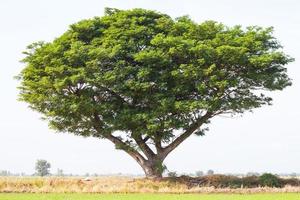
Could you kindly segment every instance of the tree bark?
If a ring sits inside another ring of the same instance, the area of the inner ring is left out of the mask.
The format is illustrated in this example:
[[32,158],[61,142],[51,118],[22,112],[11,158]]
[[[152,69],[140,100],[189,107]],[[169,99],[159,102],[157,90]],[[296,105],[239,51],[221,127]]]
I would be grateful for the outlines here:
[[159,165],[163,162],[157,159],[155,160],[147,160],[144,164],[140,164],[140,165],[142,168],[147,178],[155,179],[159,179],[163,177],[162,176],[163,170],[161,170]]

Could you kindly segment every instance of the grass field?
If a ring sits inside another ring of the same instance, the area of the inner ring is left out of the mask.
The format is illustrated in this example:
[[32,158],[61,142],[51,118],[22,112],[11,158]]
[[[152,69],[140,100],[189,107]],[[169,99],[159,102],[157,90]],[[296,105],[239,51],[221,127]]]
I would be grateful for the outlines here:
[[0,193],[0,200],[300,200],[300,193],[288,193],[266,194],[180,194],[120,194],[44,194],[12,193]]
[[228,188],[200,187],[195,186],[193,187],[189,187],[185,184],[179,182],[169,181],[157,181],[141,178],[119,177],[102,177],[94,178],[90,181],[84,181],[80,178],[62,177],[46,177],[46,178],[30,177],[24,178],[20,177],[0,177],[0,193],[51,193],[55,194],[60,193],[109,193],[160,193],[158,194],[167,193],[179,194],[188,193],[210,193],[217,194],[215,193],[242,194],[265,193],[296,193],[300,194],[300,187],[294,187],[288,186],[281,188],[269,188],[265,187],[253,188],[238,188],[234,189]]

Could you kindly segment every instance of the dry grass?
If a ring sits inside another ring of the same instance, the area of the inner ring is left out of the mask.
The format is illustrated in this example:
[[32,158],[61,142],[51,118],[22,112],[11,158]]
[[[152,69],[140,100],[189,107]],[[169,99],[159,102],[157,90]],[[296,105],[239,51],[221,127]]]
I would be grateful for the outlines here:
[[166,180],[162,181],[158,181],[140,178],[120,177],[108,177],[94,178],[90,181],[85,181],[79,178],[66,178],[54,177],[40,178],[32,177],[28,178],[6,177],[0,177],[0,192],[12,193],[85,193],[177,193],[238,193],[271,193],[300,192],[300,187],[293,187],[287,186],[283,188],[240,188],[236,189],[207,187],[193,187],[189,188],[186,184]]

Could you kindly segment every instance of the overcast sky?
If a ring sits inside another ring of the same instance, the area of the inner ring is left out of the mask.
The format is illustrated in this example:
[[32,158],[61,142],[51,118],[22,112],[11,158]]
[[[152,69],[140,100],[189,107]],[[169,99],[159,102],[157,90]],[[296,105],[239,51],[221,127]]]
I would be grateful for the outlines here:
[[288,65],[288,72],[293,81],[293,85],[281,92],[276,92],[272,94],[274,105],[257,109],[240,117],[231,118],[221,117],[214,119],[210,125],[210,130],[205,137],[191,137],[170,155],[165,161],[170,171],[185,172],[213,169],[217,172],[240,172],[245,173],[250,171],[279,173],[300,172],[300,58],[299,54],[300,50],[300,0],[253,0],[249,1],[231,0],[151,0],[112,0],[108,1],[94,0],[18,0],[0,0],[0,6],[0,95],[0,170],[9,170],[13,172],[20,172],[33,173],[36,159],[47,159],[52,165],[52,172],[59,168],[69,173],[143,173],[140,168],[131,157],[120,151],[115,150],[113,145],[107,141],[90,138],[84,138],[66,134],[56,133],[48,128],[46,121],[42,121],[39,114],[29,109],[26,104],[17,101],[17,81],[12,78],[25,66],[18,61],[22,58],[22,52],[28,44],[38,40],[50,41],[59,36],[67,30],[69,25],[80,20],[97,16],[102,16],[105,7],[110,7],[122,9],[141,8],[156,10],[168,14],[173,17],[188,15],[196,22],[202,22],[206,20],[215,20],[230,26],[239,24],[243,26],[256,25],[267,27],[272,25],[275,29],[275,35],[284,47],[284,51],[297,60]]

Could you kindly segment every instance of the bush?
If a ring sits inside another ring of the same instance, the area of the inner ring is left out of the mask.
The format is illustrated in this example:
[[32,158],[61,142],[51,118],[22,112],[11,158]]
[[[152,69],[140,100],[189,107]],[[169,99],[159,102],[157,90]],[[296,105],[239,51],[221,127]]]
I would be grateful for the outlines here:
[[300,180],[296,178],[290,178],[286,179],[282,179],[283,184],[285,185],[296,186],[300,186]]
[[296,186],[300,186],[300,180],[295,178],[285,179],[280,178],[272,174],[267,173],[260,176],[247,176],[241,178],[237,176],[225,175],[218,174],[206,176],[196,177],[184,176],[176,177],[176,173],[170,172],[166,180],[173,181],[183,184],[185,184],[189,187],[210,187],[212,186],[216,188],[256,188],[261,186],[276,187],[282,187],[286,185]]
[[250,188],[254,188],[259,186],[260,185],[259,181],[259,177],[254,175],[250,176],[247,176],[242,178],[242,181],[243,187]]
[[241,179],[235,176],[217,175],[211,175],[209,176],[205,176],[204,179],[206,180],[202,182],[206,184],[206,186],[213,186],[217,188],[223,188],[228,187],[233,188],[237,188],[241,187],[242,183]]
[[226,187],[235,188],[241,188],[243,184],[242,179],[235,176],[226,176],[228,177],[224,180],[224,184],[228,186]]
[[282,187],[283,185],[283,183],[281,179],[275,175],[274,175],[270,173],[266,173],[262,175],[259,178],[259,182],[261,186],[276,187]]

